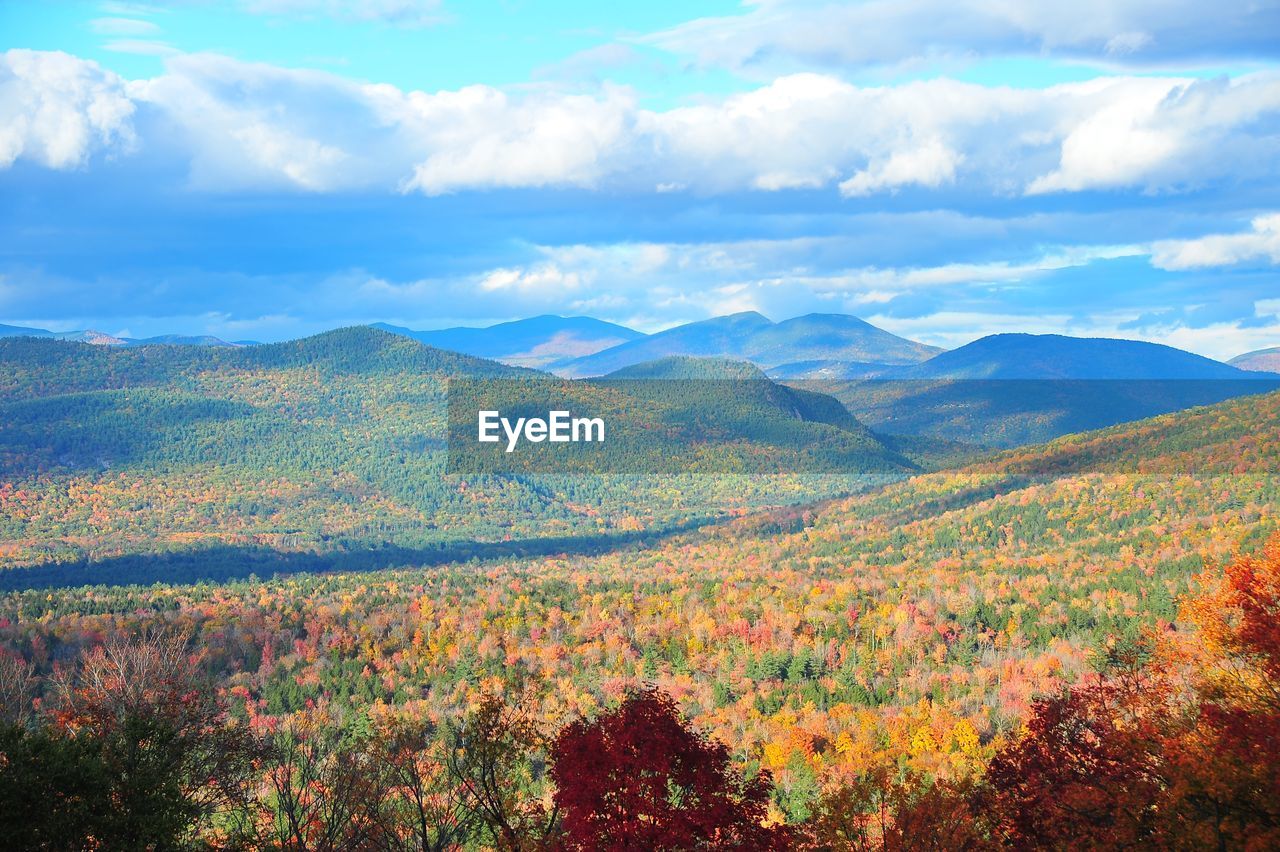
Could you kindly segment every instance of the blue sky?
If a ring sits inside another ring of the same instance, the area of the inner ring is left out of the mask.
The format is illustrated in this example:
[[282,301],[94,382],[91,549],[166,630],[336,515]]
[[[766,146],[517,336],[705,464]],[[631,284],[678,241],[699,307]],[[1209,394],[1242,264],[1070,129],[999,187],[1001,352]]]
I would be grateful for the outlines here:
[[4,0],[0,15],[0,322],[140,335],[176,332],[271,340],[377,319],[424,328],[498,321],[539,313],[589,314],[647,330],[749,308],[779,319],[817,310],[854,313],[898,333],[947,347],[1002,330],[1156,339],[1221,359],[1280,341],[1280,4],[1130,0],[993,4],[972,0],[624,4],[397,0],[189,0],[149,3]]

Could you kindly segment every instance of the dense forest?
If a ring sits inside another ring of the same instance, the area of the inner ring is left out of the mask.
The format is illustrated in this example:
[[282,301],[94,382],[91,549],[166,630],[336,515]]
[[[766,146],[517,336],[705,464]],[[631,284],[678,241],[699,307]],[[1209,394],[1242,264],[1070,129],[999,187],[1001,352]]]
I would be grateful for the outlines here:
[[[938,848],[1120,846],[1219,843],[1233,849],[1274,829],[1269,770],[1239,756],[1265,752],[1275,731],[1264,628],[1242,629],[1256,609],[1273,628],[1277,522],[1280,394],[1247,397],[985,457],[960,467],[864,482],[854,494],[846,477],[658,476],[627,481],[517,476],[480,480],[444,474],[438,454],[390,450],[444,425],[434,358],[461,358],[379,336],[348,375],[315,341],[210,356],[241,361],[208,369],[173,352],[66,353],[60,394],[44,386],[49,374],[8,365],[3,465],[37,471],[0,484],[6,566],[0,604],[0,671],[8,723],[0,789],[35,846],[80,848],[67,837],[153,836],[150,848],[245,845],[287,849],[597,848],[631,817],[655,831],[652,848],[915,848],[923,825],[946,827]],[[814,424],[872,436],[821,399],[761,388],[762,397],[809,410]],[[653,780],[621,809],[607,781],[639,775]],[[572,768],[576,759],[608,753],[613,775]],[[49,799],[66,803],[53,827],[32,818]],[[1034,839],[1027,818],[1061,832]],[[428,537],[433,523],[457,538]]]
[[[475,545],[515,542],[508,553],[551,552],[584,540],[622,542],[757,508],[798,503],[859,490],[870,480],[857,472],[902,473],[919,469],[910,457],[935,461],[949,449],[915,442],[890,445],[870,433],[829,397],[779,387],[760,374],[736,380],[666,382],[660,400],[652,382],[577,383],[429,347],[370,328],[351,328],[283,344],[225,349],[161,346],[115,349],[31,337],[0,340],[0,568],[47,564],[84,567],[129,556],[179,554],[164,567],[174,577],[209,578],[248,575],[228,565],[270,551],[288,552],[314,568],[385,566],[388,545],[407,555],[402,564],[463,559],[496,551]],[[576,410],[609,413],[611,433],[602,476],[573,475],[575,469],[448,472],[448,385],[463,380],[525,399],[568,398]],[[117,582],[126,571],[117,561],[98,577]],[[525,544],[543,538],[560,544]]]
[[1046,698],[1105,674],[1116,657],[1168,633],[1198,635],[1180,602],[1204,593],[1200,572],[1259,549],[1276,528],[1277,482],[1263,471],[1276,446],[1280,394],[1235,401],[1023,450],[965,468],[923,475],[828,503],[770,511],[604,552],[486,560],[362,573],[305,573],[231,582],[13,591],[0,598],[0,647],[46,682],[105,642],[158,632],[185,636],[234,723],[252,731],[280,731],[319,717],[324,729],[360,735],[384,717],[406,714],[429,720],[438,732],[495,696],[518,705],[543,733],[612,712],[636,690],[659,689],[694,729],[723,744],[744,779],[770,774],[765,814],[777,825],[800,826],[821,818],[827,795],[881,767],[896,783],[919,778],[958,791],[987,778],[992,761],[1014,747]]
[[[493,681],[443,714],[420,702],[374,703],[357,714],[335,702],[310,700],[285,718],[242,711],[218,650],[172,624],[131,637],[117,632],[45,675],[38,664],[11,653],[0,658],[0,832],[20,848],[368,850],[489,848],[510,850],[681,849],[765,850],[1082,848],[1263,849],[1280,842],[1280,770],[1273,758],[1280,734],[1280,548],[1279,536],[1264,550],[1202,573],[1173,623],[1163,621],[1123,638],[1112,636],[1095,652],[1090,673],[1031,702],[1023,726],[987,741],[962,720],[947,726],[945,710],[930,704],[908,720],[911,738],[883,752],[857,710],[841,711],[827,779],[798,810],[779,810],[776,743],[736,761],[726,744],[689,724],[673,697],[652,685],[629,686],[604,704],[549,718],[531,696],[553,684]],[[824,750],[818,737],[791,734],[801,757],[822,767]]]

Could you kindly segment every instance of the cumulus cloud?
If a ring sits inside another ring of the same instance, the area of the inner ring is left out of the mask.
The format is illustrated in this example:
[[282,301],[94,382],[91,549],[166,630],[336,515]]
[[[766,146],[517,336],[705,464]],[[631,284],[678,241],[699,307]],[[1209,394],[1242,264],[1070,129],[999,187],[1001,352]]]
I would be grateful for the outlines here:
[[1124,82],[1124,97],[1109,98],[1101,80],[1060,88],[1075,92],[1081,100],[1095,102],[1094,109],[1065,131],[1058,168],[1034,180],[1028,188],[1028,193],[1134,186],[1153,188],[1196,183],[1220,170],[1228,157],[1274,156],[1277,150],[1275,132],[1280,126],[1280,80],[1273,76],[1255,76],[1232,81],[1223,78],[1191,82],[1162,79],[1131,79]]
[[[1122,189],[1152,193],[1198,188],[1222,181],[1274,179],[1280,171],[1280,74],[1209,80],[1117,76],[1039,90],[983,86],[942,79],[868,88],[812,72],[786,76],[746,92],[662,111],[642,108],[630,88],[606,84],[586,93],[543,83],[509,91],[481,85],[428,93],[357,82],[327,73],[243,62],[212,54],[171,56],[160,76],[125,84],[95,66],[60,54],[9,53],[0,87],[0,107],[11,117],[0,165],[25,152],[44,163],[80,163],[92,140],[103,146],[128,139],[134,110],[149,117],[150,145],[189,160],[192,184],[204,189],[289,188],[320,192],[365,189],[436,194],[504,188],[581,188],[638,193],[827,190],[851,199],[904,191],[997,196]],[[58,154],[50,124],[72,128],[62,133],[69,154]]]
[[917,147],[894,152],[886,159],[858,172],[839,184],[839,190],[844,197],[866,196],[884,188],[893,188],[913,184],[928,187],[935,187],[954,181],[956,168],[962,157],[935,138]]
[[7,168],[20,158],[27,158],[51,168],[66,169],[83,165],[94,151],[130,144],[135,139],[131,119],[136,108],[125,92],[124,81],[94,63],[62,53],[14,49],[0,55],[0,168]]
[[1200,268],[1229,266],[1260,259],[1273,265],[1280,265],[1280,213],[1273,213],[1252,219],[1250,231],[1236,234],[1214,234],[1193,239],[1162,241],[1155,243],[1152,250],[1152,264],[1158,268],[1168,270],[1184,270]]
[[266,188],[290,188],[311,191],[336,191],[395,183],[410,157],[399,147],[393,130],[379,122],[361,86],[330,74],[238,61],[214,54],[191,54],[170,59],[162,76],[129,84],[128,95],[155,114],[164,143],[175,144],[189,157],[192,186],[204,190],[227,191]]
[[698,19],[646,37],[646,42],[693,58],[698,65],[774,73],[780,68],[861,68],[987,56],[1028,55],[1091,59],[1114,64],[1186,63],[1227,58],[1276,58],[1280,28],[1280,6],[1248,0],[1228,0],[1210,5],[1196,0],[1083,0],[1071,4],[1053,0],[995,3],[984,0],[866,0],[849,4],[821,0],[755,0],[740,14]]
[[369,90],[385,120],[392,122],[426,154],[415,166],[403,188],[433,195],[467,188],[569,186],[592,187],[618,167],[609,161],[626,148],[637,111],[633,97],[624,89],[608,86],[599,97],[536,91],[518,99],[489,86],[470,86],[455,92],[403,93],[387,85]]

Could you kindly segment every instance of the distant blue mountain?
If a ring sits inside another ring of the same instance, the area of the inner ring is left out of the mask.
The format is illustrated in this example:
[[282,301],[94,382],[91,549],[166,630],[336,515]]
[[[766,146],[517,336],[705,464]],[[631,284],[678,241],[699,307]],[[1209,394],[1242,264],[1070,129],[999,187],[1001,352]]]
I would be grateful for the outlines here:
[[127,342],[120,338],[95,330],[83,330],[64,332],[54,332],[44,329],[29,327],[5,325],[0,325],[0,337],[31,337],[50,338],[101,345],[123,345]]
[[1280,388],[1280,375],[1247,371],[1164,345],[1127,340],[1023,334],[1002,334],[986,337],[913,366],[894,368],[864,380],[820,382],[815,385],[839,398],[858,419],[881,432],[939,437],[998,448],[1045,441],[1061,435],[1089,430]]
[[33,328],[0,324],[0,337],[20,337],[24,336],[35,337],[54,337],[53,333],[45,329]]
[[1071,379],[1087,380],[1110,379],[1151,380],[1164,379],[1239,379],[1260,377],[1226,364],[1165,345],[1131,340],[1103,338],[1078,338],[1053,334],[1015,334],[991,335],[939,355],[918,365],[898,368],[883,374],[886,379]]
[[825,361],[834,362],[873,362],[892,365],[912,364],[929,358],[942,350],[899,337],[852,316],[836,314],[811,314],[776,323],[756,312],[744,312],[679,326],[584,357],[553,365],[555,371],[567,376],[599,376],[633,365],[672,356],[724,357],[746,360],[763,368],[775,368],[797,362]]
[[1228,363],[1241,369],[1247,370],[1280,373],[1280,347],[1271,347],[1242,354],[1229,360]]
[[457,327],[439,330],[420,331],[384,323],[374,323],[373,327],[410,338],[437,348],[490,359],[517,366],[544,368],[554,363],[584,356],[644,337],[642,333],[620,325],[588,317],[566,317],[544,315],[481,328]]
[[119,337],[91,329],[66,332],[54,332],[41,328],[6,325],[0,324],[0,337],[29,337],[50,338],[101,345],[134,346],[162,344],[166,345],[211,346],[227,347],[237,345],[213,336],[203,335],[189,336],[169,334],[140,339]]
[[127,345],[135,346],[142,345],[169,345],[226,347],[245,345],[240,343],[231,343],[215,336],[203,335],[197,335],[191,336],[170,334],[139,339],[133,338],[122,338]]

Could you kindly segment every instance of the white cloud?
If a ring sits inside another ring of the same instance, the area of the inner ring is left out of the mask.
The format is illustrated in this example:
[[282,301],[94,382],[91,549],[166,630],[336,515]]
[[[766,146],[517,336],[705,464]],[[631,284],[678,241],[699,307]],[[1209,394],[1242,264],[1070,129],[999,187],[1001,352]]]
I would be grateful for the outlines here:
[[169,59],[164,76],[129,84],[129,95],[164,118],[170,141],[185,147],[191,163],[191,184],[199,189],[219,191],[280,187],[312,191],[337,191],[357,187],[393,185],[410,159],[388,128],[373,120],[372,111],[360,86],[326,73],[283,69],[268,65],[243,63],[212,54],[192,54]]
[[94,32],[105,35],[124,36],[135,36],[150,35],[159,32],[160,28],[153,22],[141,19],[118,17],[110,17],[91,20],[90,25]]
[[583,284],[584,277],[580,272],[565,271],[553,263],[543,263],[530,268],[504,268],[496,269],[484,275],[478,283],[480,289],[487,292],[512,290],[528,293],[535,293],[541,296],[560,296],[566,291],[578,290]]
[[753,0],[741,14],[698,19],[643,38],[645,42],[692,58],[699,65],[769,73],[806,68],[860,68],[994,56],[1023,55],[1085,58],[1114,63],[1149,64],[1276,56],[1276,35],[1280,30],[1280,6],[1254,0],[1225,0],[1210,5],[1199,0],[1106,0],[993,2],[989,0],[867,0],[842,4],[826,0]]
[[[1032,181],[1028,194],[1141,185],[1148,189],[1198,184],[1235,156],[1273,156],[1278,149],[1273,127],[1280,109],[1280,77],[1256,76],[1233,81],[1222,79],[1189,82],[1155,78],[1130,79],[1114,84],[1094,82],[1059,88],[1075,92],[1081,100],[1095,105],[1064,133],[1059,168]],[[1240,131],[1260,120],[1265,124],[1241,135]]]
[[634,100],[624,88],[607,87],[599,97],[538,91],[517,99],[489,86],[470,86],[455,92],[407,93],[385,86],[371,88],[382,115],[397,123],[402,132],[427,154],[413,169],[403,188],[433,195],[471,188],[567,186],[593,187],[617,168],[609,161],[627,146],[630,124],[636,114]]
[[42,52],[14,49],[0,55],[0,168],[7,168],[20,158],[27,158],[54,169],[74,168],[85,163],[93,151],[118,145],[127,146],[135,139],[131,120],[136,107],[125,94],[124,81],[94,63],[59,52]]
[[[480,85],[436,92],[406,91],[387,85],[357,83],[329,73],[242,62],[210,53],[171,56],[162,75],[126,84],[94,65],[63,55],[12,51],[0,71],[0,114],[12,119],[0,134],[0,166],[22,155],[61,165],[81,163],[91,141],[110,146],[129,137],[134,109],[150,117],[148,145],[189,159],[192,185],[204,189],[292,188],[320,192],[365,189],[439,194],[500,188],[581,188],[636,193],[825,190],[853,199],[908,190],[994,196],[1097,190],[1177,191],[1228,181],[1276,179],[1280,174],[1280,74],[1259,74],[1228,80],[1112,77],[1040,90],[982,86],[941,79],[870,88],[813,73],[785,76],[750,91],[663,111],[643,109],[629,88],[606,84],[586,94],[543,83],[509,91]],[[44,154],[32,139],[52,140],[57,133],[31,130],[59,116],[82,133],[65,133],[68,155]]]
[[[616,320],[643,311],[659,311],[664,318],[697,319],[745,310],[791,315],[799,311],[861,310],[908,295],[950,290],[958,294],[982,293],[1027,284],[1053,271],[1088,265],[1094,261],[1141,255],[1145,249],[1137,246],[1069,246],[1025,260],[910,267],[852,267],[817,273],[808,266],[816,255],[839,244],[840,237],[696,243],[623,243],[603,245],[534,246],[535,261],[493,269],[443,286],[456,286],[482,295],[518,299],[521,310],[546,310],[565,303],[566,295],[580,290],[592,294],[572,301],[575,310],[603,310]],[[401,300],[438,300],[438,292],[419,282],[400,286],[377,282],[376,290],[361,290],[370,297],[394,296]]]
[[1161,241],[1152,246],[1152,264],[1158,268],[1172,270],[1230,266],[1252,260],[1261,259],[1275,265],[1280,265],[1280,213],[1273,213],[1252,219],[1250,231],[1236,234],[1215,234],[1193,239]]
[[943,184],[954,182],[956,168],[963,158],[936,139],[913,148],[894,152],[886,159],[858,172],[850,178],[838,184],[841,194],[846,197],[864,196],[886,188],[892,189],[911,184],[935,188]]

